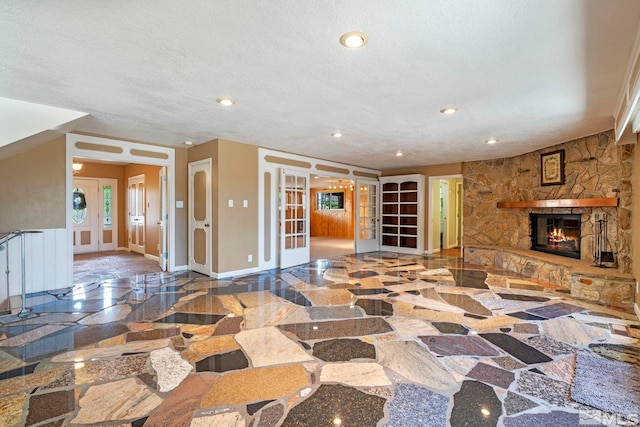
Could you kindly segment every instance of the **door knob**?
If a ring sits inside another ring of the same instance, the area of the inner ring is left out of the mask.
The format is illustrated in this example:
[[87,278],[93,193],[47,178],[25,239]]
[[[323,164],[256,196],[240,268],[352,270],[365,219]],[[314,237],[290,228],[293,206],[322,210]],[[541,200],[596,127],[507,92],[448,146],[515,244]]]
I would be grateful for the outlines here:
[[204,227],[209,227],[209,224],[204,224]]

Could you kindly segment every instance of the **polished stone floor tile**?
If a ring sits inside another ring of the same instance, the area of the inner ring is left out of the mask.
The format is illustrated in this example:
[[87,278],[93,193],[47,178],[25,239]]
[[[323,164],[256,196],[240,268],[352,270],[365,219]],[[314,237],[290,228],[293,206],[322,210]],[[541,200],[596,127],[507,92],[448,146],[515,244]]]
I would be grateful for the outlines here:
[[514,392],[508,391],[505,399],[504,400],[504,406],[506,415],[512,415],[520,413],[539,406],[538,404]]
[[292,333],[302,340],[313,340],[344,337],[352,337],[379,334],[391,332],[392,328],[382,318],[376,317],[371,318],[331,321],[284,325],[279,327],[283,330]]
[[460,324],[447,322],[432,322],[432,325],[440,332],[444,334],[468,335],[469,329]]
[[434,392],[428,389],[411,384],[396,384],[393,400],[389,404],[389,420],[385,425],[389,427],[421,426],[440,427],[446,427],[447,423],[447,407],[449,398]]
[[359,387],[369,386],[370,387],[391,386],[392,383],[385,373],[382,365],[372,362],[357,362],[355,363],[328,363],[323,366],[320,373],[320,382],[327,383],[338,383],[350,386]]
[[586,309],[582,307],[571,304],[561,302],[558,303],[547,305],[541,307],[529,309],[527,311],[532,314],[543,317],[548,319],[552,319],[557,317],[564,316],[574,313],[582,311],[586,311]]
[[461,388],[454,396],[454,402],[450,418],[450,422],[452,426],[458,426],[491,427],[496,426],[499,418],[502,414],[502,405],[493,388],[481,382],[468,380],[463,382]]
[[29,400],[29,411],[26,418],[26,425],[33,425],[52,418],[57,418],[63,415],[69,414],[75,410],[75,394],[74,390],[68,390],[66,391],[59,391],[42,394],[34,394]]
[[354,388],[341,385],[327,385],[323,384],[308,398],[291,409],[281,427],[295,427],[299,426],[312,427],[322,427],[339,425],[350,426],[375,426],[384,416],[384,407],[386,400],[380,397],[364,393]]
[[28,296],[28,303],[39,308],[27,320],[14,315],[0,316],[0,425],[50,427],[90,425],[118,427],[185,426],[263,427],[298,426],[529,426],[598,424],[598,409],[576,402],[569,391],[576,380],[576,354],[589,354],[601,359],[640,364],[640,323],[633,313],[572,300],[567,291],[496,268],[464,264],[459,258],[374,252],[343,257],[218,281],[197,273],[134,272],[129,257],[124,272],[89,271],[85,262],[83,276],[98,278],[90,283]]
[[512,372],[488,365],[484,363],[479,363],[465,376],[482,382],[500,387],[507,390],[511,384],[515,380],[515,376]]
[[509,354],[526,364],[533,364],[547,362],[551,361],[552,359],[534,348],[511,336],[503,333],[490,333],[486,334],[481,334],[480,336],[495,345],[499,347]]
[[625,345],[613,344],[591,344],[588,349],[594,353],[609,359],[640,365],[640,348]]
[[213,387],[203,397],[200,403],[200,408],[207,408],[219,405],[231,405],[244,404],[288,396],[310,385],[306,372],[301,364],[290,365],[232,371],[226,373],[214,382]]
[[327,362],[333,362],[350,361],[354,359],[376,359],[376,350],[374,345],[365,342],[358,339],[332,339],[318,342],[313,345],[313,356]]
[[378,343],[378,358],[380,363],[384,366],[401,375],[408,380],[424,385],[433,390],[449,390],[457,386],[457,384],[451,373],[441,364],[438,358],[414,341],[391,341]]
[[242,351],[238,350],[235,350],[227,353],[217,354],[205,358],[196,362],[195,367],[196,372],[216,372],[220,373],[235,370],[244,369],[249,367],[248,360]]
[[240,344],[243,350],[251,361],[253,367],[261,367],[291,363],[295,363],[314,360],[314,358],[309,354],[297,343],[288,338],[276,327],[271,326],[269,327],[242,331],[235,336],[235,340]]
[[458,355],[488,357],[500,355],[498,350],[477,336],[420,336],[419,339],[428,347],[430,351],[443,356],[460,356]]
[[459,307],[466,312],[482,316],[491,316],[492,312],[485,307],[479,302],[468,295],[460,294],[446,293],[440,292],[439,295],[442,299],[448,303]]

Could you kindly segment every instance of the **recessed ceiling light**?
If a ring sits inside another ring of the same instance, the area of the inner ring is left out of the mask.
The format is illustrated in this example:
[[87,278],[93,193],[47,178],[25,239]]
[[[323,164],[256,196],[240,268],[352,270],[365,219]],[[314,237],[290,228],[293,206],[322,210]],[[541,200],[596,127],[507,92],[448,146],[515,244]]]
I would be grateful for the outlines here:
[[354,31],[343,34],[340,38],[340,43],[344,46],[348,48],[358,48],[364,46],[368,41],[368,36],[361,32]]
[[457,108],[453,107],[447,107],[440,110],[441,113],[449,115],[452,114],[456,113],[458,110]]
[[336,132],[332,133],[332,135],[334,138],[339,138],[343,136],[344,135],[340,132]]
[[497,140],[495,138],[491,138],[487,140],[486,139],[486,144],[492,145],[497,143]]
[[235,102],[233,99],[229,98],[218,98],[216,101],[220,104],[224,106],[230,106],[236,103]]
[[193,144],[193,142],[191,141],[184,141],[184,144],[188,146],[194,145]]
[[397,151],[395,154],[396,157],[401,157],[405,154],[400,151]]

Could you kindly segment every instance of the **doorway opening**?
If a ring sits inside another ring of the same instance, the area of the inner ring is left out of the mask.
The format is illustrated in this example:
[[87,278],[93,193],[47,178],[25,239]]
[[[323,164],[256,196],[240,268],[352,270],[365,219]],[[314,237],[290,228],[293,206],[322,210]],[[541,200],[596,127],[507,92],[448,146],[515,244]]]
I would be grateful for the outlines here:
[[312,175],[310,185],[310,257],[311,262],[321,259],[325,259],[355,253],[354,229],[355,223],[355,182],[350,179],[340,178],[318,175]]
[[428,199],[428,226],[427,254],[439,253],[444,256],[460,256],[462,249],[462,175],[447,175],[443,176],[429,176]]
[[[90,276],[97,277],[145,274],[152,272],[183,269],[175,264],[175,243],[168,238],[175,233],[175,186],[173,182],[175,166],[173,149],[104,138],[72,134],[67,134],[67,227],[69,247],[69,283],[86,282]],[[90,233],[85,232],[84,238],[92,244],[78,251],[73,243],[81,243],[83,236],[76,223],[86,207],[86,214],[91,206],[97,206],[97,221]],[[75,197],[80,183],[97,183],[96,196]],[[71,163],[77,164],[72,170]]]

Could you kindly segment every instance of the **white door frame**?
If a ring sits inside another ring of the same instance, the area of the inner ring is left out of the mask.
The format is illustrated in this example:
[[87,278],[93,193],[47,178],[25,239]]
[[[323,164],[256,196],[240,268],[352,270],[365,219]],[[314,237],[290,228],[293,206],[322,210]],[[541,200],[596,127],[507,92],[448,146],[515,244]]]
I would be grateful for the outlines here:
[[66,204],[67,256],[68,272],[67,283],[73,283],[73,227],[71,215],[72,207],[72,189],[73,177],[72,168],[73,158],[129,163],[134,163],[161,166],[166,166],[169,183],[168,189],[169,215],[168,223],[169,243],[169,271],[185,270],[187,265],[176,265],[175,242],[176,231],[175,220],[176,213],[175,158],[175,149],[170,147],[157,146],[113,139],[68,133],[66,137]]
[[455,228],[456,244],[461,247],[462,245],[462,195],[463,187],[462,182],[458,182],[456,185],[455,198],[456,196],[455,213],[456,226]]
[[[212,223],[212,205],[211,207],[212,187],[211,177],[212,171],[212,158],[202,160],[188,163],[189,198],[188,221],[189,244],[188,245],[188,257],[189,269],[209,276],[213,276],[211,255]],[[205,192],[205,219],[202,221],[198,221],[193,218],[195,197],[194,196],[194,183],[193,178],[194,172],[202,171],[206,171],[207,177]],[[205,264],[199,264],[195,262],[194,251],[194,246],[195,240],[193,237],[196,227],[205,231]]]
[[[433,239],[434,235],[434,224],[436,221],[439,225],[439,217],[438,219],[439,209],[434,205],[433,198],[433,181],[443,179],[451,179],[462,178],[462,174],[455,174],[453,175],[429,176],[428,185],[429,218],[426,221],[428,225],[428,238],[426,252],[430,254],[434,253]],[[461,238],[462,241],[462,235]]]

